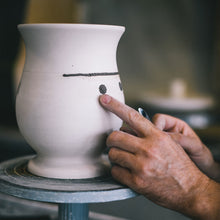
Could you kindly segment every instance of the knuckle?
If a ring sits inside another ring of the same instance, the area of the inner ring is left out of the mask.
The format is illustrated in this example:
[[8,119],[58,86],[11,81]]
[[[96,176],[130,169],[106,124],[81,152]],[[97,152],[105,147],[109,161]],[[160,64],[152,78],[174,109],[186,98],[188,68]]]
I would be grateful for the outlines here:
[[160,154],[161,149],[166,145],[170,143],[171,143],[172,139],[169,134],[168,134],[165,132],[159,130],[155,130],[153,133],[153,135],[149,136],[142,140],[143,141],[142,144],[141,152],[143,156],[147,156],[147,158],[150,154],[152,156],[155,155]]
[[144,157],[148,155],[148,151],[150,144],[149,144],[144,140],[140,140],[140,142],[138,146],[138,151],[140,155],[144,156]]
[[134,184],[134,185],[139,186],[140,182],[139,184],[140,181],[138,176],[136,175],[134,175],[132,179],[132,180]]
[[138,112],[134,111],[129,111],[128,114],[128,119],[130,122],[137,121],[140,119],[140,114]]
[[116,159],[115,158],[115,148],[110,148],[108,155],[110,160]]
[[181,142],[182,138],[182,135],[178,134],[179,133],[174,133],[172,134],[173,133],[169,134],[170,138],[172,138],[174,141],[178,143]]
[[146,163],[140,163],[138,169],[140,175],[146,175],[148,171],[148,167]]
[[107,146],[113,146],[117,140],[118,140],[120,135],[119,136],[119,131],[113,131],[108,137],[106,141]]
[[132,181],[135,188],[139,189],[137,190],[141,192],[143,189],[145,184],[142,178],[138,175],[133,175]]
[[160,144],[161,141],[163,143],[169,140],[170,138],[170,136],[166,133],[162,131],[158,131],[156,132],[157,140]]
[[114,165],[119,165],[121,167],[125,167],[129,166],[129,163],[126,157],[121,154],[120,150],[116,149],[118,148],[113,148],[110,153],[109,156],[110,161],[114,163],[116,164]]

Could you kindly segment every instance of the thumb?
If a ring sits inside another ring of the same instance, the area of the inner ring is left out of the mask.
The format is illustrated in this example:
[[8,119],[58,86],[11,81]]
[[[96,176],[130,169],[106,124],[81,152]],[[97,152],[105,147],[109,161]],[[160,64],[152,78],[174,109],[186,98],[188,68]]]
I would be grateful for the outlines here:
[[203,147],[203,145],[201,141],[194,137],[190,136],[186,136],[180,133],[168,133],[174,141],[180,145],[190,156],[198,156],[202,153]]

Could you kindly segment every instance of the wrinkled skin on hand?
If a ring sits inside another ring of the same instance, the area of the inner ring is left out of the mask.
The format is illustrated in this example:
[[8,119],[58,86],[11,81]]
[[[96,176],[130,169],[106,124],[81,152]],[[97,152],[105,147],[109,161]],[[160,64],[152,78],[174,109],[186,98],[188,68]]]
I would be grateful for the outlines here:
[[204,145],[200,139],[196,134],[188,125],[188,124],[181,120],[168,115],[160,114],[156,114],[153,118],[152,120],[155,126],[161,130],[167,132],[172,138],[174,140],[184,148],[184,149],[192,160],[197,165],[199,169],[205,173],[211,178],[212,178],[217,181],[220,181],[220,165],[214,161],[213,157],[209,149]]
[[[167,132],[161,131],[165,129],[157,124],[157,127],[138,113],[138,112],[128,106],[121,103],[106,94],[100,97],[100,104],[106,109],[112,112],[122,119],[130,128],[132,132],[125,132],[125,130],[117,131],[112,132],[107,139],[107,146],[110,148],[109,153],[109,159],[114,165],[111,171],[113,177],[118,181],[128,186],[137,192],[143,195],[160,205],[180,212],[191,217],[195,217],[199,219],[207,219],[203,216],[209,216],[209,203],[205,200],[200,199],[206,196],[206,192],[210,187],[212,181],[200,171],[185,152],[178,142],[173,139]],[[201,203],[198,207],[198,199]],[[211,190],[212,194],[217,191]],[[215,216],[209,219],[215,219]]]

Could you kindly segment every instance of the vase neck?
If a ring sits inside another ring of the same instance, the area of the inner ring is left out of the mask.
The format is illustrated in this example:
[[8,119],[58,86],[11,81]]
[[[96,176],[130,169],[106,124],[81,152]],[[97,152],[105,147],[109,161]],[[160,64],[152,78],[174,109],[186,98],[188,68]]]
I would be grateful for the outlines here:
[[58,25],[36,25],[21,25],[19,28],[25,43],[26,51],[26,60],[24,68],[24,71],[39,72],[48,72],[77,73],[88,73],[95,72],[93,73],[106,72],[116,72],[118,71],[116,59],[117,46],[124,31],[124,27],[100,25],[80,25],[78,26],[73,24],[65,25],[60,24]]

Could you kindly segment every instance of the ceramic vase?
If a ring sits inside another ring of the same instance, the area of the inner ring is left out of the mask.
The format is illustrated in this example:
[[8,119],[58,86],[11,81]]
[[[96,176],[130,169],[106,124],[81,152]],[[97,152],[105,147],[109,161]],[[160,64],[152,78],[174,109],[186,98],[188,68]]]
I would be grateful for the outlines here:
[[116,54],[118,43],[124,31],[124,27],[119,26],[103,25],[75,24],[21,24],[18,28],[24,40],[26,51],[26,58],[22,76],[16,98],[16,113],[17,121],[20,131],[26,140],[36,152],[36,156],[28,162],[28,170],[35,175],[52,178],[71,179],[93,178],[105,174],[105,166],[101,160],[105,145],[106,136],[113,130],[118,130],[122,124],[121,120],[111,113],[103,109],[99,103],[98,99],[101,94],[109,94],[124,103],[124,96],[117,67]]

